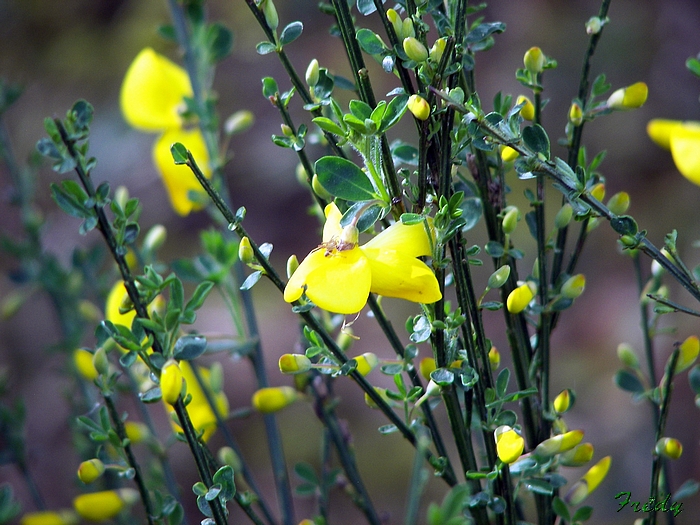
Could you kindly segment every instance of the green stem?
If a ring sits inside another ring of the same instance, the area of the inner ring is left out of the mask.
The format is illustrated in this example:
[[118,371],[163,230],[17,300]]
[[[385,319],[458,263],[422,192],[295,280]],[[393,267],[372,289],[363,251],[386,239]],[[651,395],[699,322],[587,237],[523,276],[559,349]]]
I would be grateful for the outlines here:
[[134,481],[137,487],[146,515],[147,522],[151,525],[155,524],[154,518],[153,505],[142,475],[140,467],[134,455],[127,437],[123,423],[110,394],[104,393],[103,397],[111,419],[114,429],[122,444],[126,456],[127,462],[134,472]]

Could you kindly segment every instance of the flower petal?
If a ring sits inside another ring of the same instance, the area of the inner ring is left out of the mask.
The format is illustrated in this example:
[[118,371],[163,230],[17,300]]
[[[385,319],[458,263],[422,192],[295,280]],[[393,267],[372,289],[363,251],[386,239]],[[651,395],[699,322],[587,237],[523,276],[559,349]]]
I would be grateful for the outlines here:
[[342,214],[335,203],[330,203],[325,207],[324,211],[326,218],[323,230],[323,242],[329,242],[334,237],[340,237],[342,230],[340,223],[342,216]]
[[292,302],[300,298],[306,285],[306,294],[311,301],[321,308],[335,313],[348,314],[359,312],[366,303],[370,291],[371,273],[369,263],[361,250],[357,248],[340,252],[336,251],[326,255],[326,250],[322,248],[313,251],[303,260],[290,279],[284,291],[284,299],[288,302]]
[[[206,193],[188,166],[184,165],[175,165],[172,156],[170,149],[173,143],[180,142],[191,152],[201,170],[208,179],[212,175],[209,166],[209,158],[203,137],[199,129],[188,130],[180,129],[167,130],[154,144],[153,151],[153,158],[165,185],[173,208],[178,214],[183,216],[187,215],[192,211],[202,209]],[[190,199],[188,193],[193,192],[202,196],[202,202],[196,202]]]
[[376,249],[384,251],[399,251],[403,254],[409,257],[428,256],[432,254],[431,240],[429,237],[424,223],[410,225],[406,225],[400,222],[396,222],[363,245],[363,248]]
[[192,90],[189,78],[185,70],[150,48],[145,48],[137,56],[128,69],[121,88],[120,103],[125,120],[132,126],[143,131],[157,131],[181,126],[182,120],[177,109],[183,105],[183,97],[192,97]]
[[683,127],[683,122],[674,120],[660,119],[653,119],[647,123],[647,133],[649,136],[656,144],[665,149],[670,150],[670,143],[672,131],[679,127]]
[[670,146],[673,158],[677,168],[685,177],[695,184],[700,185],[700,124],[696,123],[685,123],[672,129],[670,139]]
[[359,248],[367,257],[371,270],[371,292],[388,297],[393,297],[426,304],[433,303],[442,297],[437,279],[431,269],[423,262],[400,251],[380,249],[366,245]]

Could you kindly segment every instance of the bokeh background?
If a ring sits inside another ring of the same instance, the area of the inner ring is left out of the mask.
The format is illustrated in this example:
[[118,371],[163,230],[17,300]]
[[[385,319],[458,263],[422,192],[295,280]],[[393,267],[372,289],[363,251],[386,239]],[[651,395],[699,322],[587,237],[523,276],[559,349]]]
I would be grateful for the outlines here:
[[[43,117],[64,114],[77,98],[85,98],[95,106],[90,152],[99,159],[94,178],[125,186],[145,204],[141,222],[143,229],[159,222],[168,228],[165,261],[193,254],[199,249],[198,231],[210,224],[204,213],[182,218],[173,213],[149,156],[153,138],[129,128],[120,115],[117,97],[126,66],[143,47],[150,46],[177,60],[177,51],[155,33],[158,26],[170,20],[165,0],[0,0],[0,77],[24,86],[24,94],[4,118],[18,160],[26,160],[43,132]],[[613,0],[608,25],[593,61],[593,75],[604,72],[615,88],[641,80],[649,84],[649,100],[643,108],[629,113],[617,113],[587,125],[584,141],[590,153],[609,150],[602,168],[609,195],[625,189],[632,197],[631,213],[658,246],[672,228],[679,230],[679,247],[690,268],[700,263],[700,257],[692,242],[700,238],[697,210],[700,190],[677,173],[668,153],[657,148],[645,135],[646,122],[657,117],[700,121],[700,80],[685,69],[684,60],[700,52],[700,3],[693,0]],[[640,515],[619,507],[614,495],[630,490],[634,500],[647,500],[653,441],[649,406],[634,403],[613,385],[618,343],[629,342],[641,353],[638,301],[631,260],[617,249],[616,235],[603,223],[590,238],[580,268],[587,276],[587,291],[562,318],[554,339],[552,391],[573,387],[578,396],[576,407],[567,417],[570,428],[583,428],[598,457],[613,455],[612,472],[589,501],[595,506],[594,524],[630,524]],[[233,159],[224,170],[234,205],[247,207],[246,228],[257,241],[275,245],[272,260],[281,271],[288,254],[304,255],[317,244],[317,222],[306,211],[311,199],[295,178],[296,156],[271,144],[270,135],[280,132],[277,112],[261,94],[261,77],[274,76],[284,90],[290,85],[274,55],[257,56],[254,45],[265,38],[242,0],[208,2],[210,16],[234,30],[234,53],[220,64],[215,82],[222,117],[246,108],[257,116],[253,129],[232,139]],[[81,489],[74,473],[79,461],[70,445],[68,380],[63,372],[63,354],[48,351],[58,334],[55,316],[46,297],[35,293],[15,316],[0,323],[0,364],[11,386],[6,402],[22,399],[27,407],[26,437],[29,465],[50,508],[65,508]],[[497,91],[517,95],[524,91],[513,76],[525,50],[536,44],[558,61],[558,68],[546,74],[544,96],[551,100],[542,117],[553,141],[563,134],[566,112],[576,89],[587,39],[583,23],[597,12],[600,3],[590,0],[493,0],[483,13],[487,21],[503,20],[507,27],[492,49],[477,56],[476,79],[481,98],[488,102]],[[375,430],[384,420],[365,406],[357,389],[341,384],[339,413],[349,421],[359,465],[377,507],[391,523],[402,523],[413,452],[397,435],[379,436]],[[327,35],[331,19],[318,13],[316,1],[277,2],[282,24],[301,19],[305,32],[287,51],[301,72],[313,57],[334,73],[350,77],[340,42]],[[274,369],[278,355],[293,351],[298,332],[297,321],[272,287],[263,281],[254,288],[264,348],[273,385],[291,383]],[[682,459],[670,465],[674,487],[689,478],[700,479],[700,416],[684,374],[675,390],[667,434],[681,439],[685,448]],[[46,221],[42,234],[46,249],[67,264],[75,245],[88,246],[101,242],[96,233],[81,238],[77,221],[64,215],[49,197],[48,184],[59,178],[45,166],[38,178],[38,205]],[[279,414],[289,465],[302,460],[317,465],[320,457],[320,426],[308,404],[300,403]],[[255,415],[230,423],[262,485],[272,488],[261,418]],[[227,391],[233,408],[247,407],[254,387],[249,364],[224,358]],[[696,319],[675,315],[663,320],[663,326],[677,327],[676,333],[658,338],[658,375],[674,342],[700,331]],[[4,166],[0,165],[0,225],[3,235],[19,236],[19,217],[10,203],[10,180]],[[392,352],[364,314],[356,325],[356,353],[370,351],[389,359]],[[205,333],[225,333],[233,330],[223,308],[213,297],[199,316],[197,328]],[[182,443],[172,450],[177,473],[186,495],[195,479],[189,454]],[[335,492],[331,523],[356,523],[363,520],[340,490]],[[26,511],[34,509],[26,489],[14,466],[0,464],[0,480],[11,482]],[[385,302],[397,329],[416,311],[412,305],[390,300]],[[700,495],[686,500],[676,523],[695,524],[700,513]],[[491,337],[498,348],[507,348],[500,314],[486,314]],[[395,87],[393,78],[371,63],[375,91],[381,95]],[[16,261],[1,255],[0,298],[16,287],[7,276]],[[523,223],[515,238],[528,252],[523,269],[532,264],[532,243]],[[425,501],[441,499],[442,483],[431,481]],[[297,519],[309,516],[313,502],[297,500]],[[672,298],[691,305],[687,295],[671,284]],[[484,244],[482,223],[470,235],[470,242]],[[484,283],[491,270],[489,262],[475,273]],[[372,381],[389,387],[390,379],[373,372]],[[513,180],[513,191],[519,196],[526,185]],[[376,21],[361,19],[359,24],[376,28]],[[167,420],[155,413],[166,433]],[[220,436],[213,437],[213,449],[221,445]],[[572,482],[583,469],[568,474]]]

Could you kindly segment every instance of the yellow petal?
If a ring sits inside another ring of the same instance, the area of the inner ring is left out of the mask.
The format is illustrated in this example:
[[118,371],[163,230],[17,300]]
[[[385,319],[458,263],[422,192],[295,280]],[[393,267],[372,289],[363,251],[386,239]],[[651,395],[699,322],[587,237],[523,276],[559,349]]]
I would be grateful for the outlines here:
[[696,123],[686,123],[681,126],[676,127],[672,130],[670,140],[670,145],[673,158],[677,168],[685,177],[696,185],[700,185],[700,124]]
[[325,207],[324,211],[326,218],[323,230],[323,242],[329,242],[334,237],[338,238],[341,234],[343,229],[340,224],[342,214],[335,203],[330,203]]
[[[203,136],[199,129],[188,130],[180,129],[174,129],[165,132],[154,144],[153,153],[154,162],[162,178],[170,199],[173,209],[180,215],[184,216],[203,207],[203,203],[207,197],[205,192],[188,166],[184,165],[175,165],[172,156],[170,149],[173,143],[180,142],[191,152],[201,170],[208,179],[211,175],[209,164],[209,158]],[[188,194],[191,192],[201,195],[202,202],[190,200]]]
[[683,122],[674,120],[660,119],[653,119],[647,123],[647,133],[649,136],[656,144],[665,149],[670,150],[671,133],[675,129],[683,126]]
[[290,279],[284,291],[284,299],[288,302],[292,302],[300,298],[306,285],[306,294],[311,301],[321,308],[335,313],[348,314],[359,312],[366,303],[370,290],[371,274],[369,263],[361,250],[357,248],[340,252],[336,251],[327,254],[324,247],[311,252],[302,262]]
[[411,257],[428,256],[432,254],[431,240],[429,236],[424,223],[409,225],[397,222],[381,232],[376,236],[362,246],[362,248],[382,250],[383,251],[399,251],[407,257]]
[[184,104],[183,97],[192,97],[192,90],[189,78],[185,70],[150,48],[145,48],[137,56],[128,69],[121,88],[120,101],[122,112],[126,121],[133,127],[146,131],[157,131],[181,126],[182,121],[178,111]]
[[412,256],[407,255],[403,252],[368,247],[370,243],[359,248],[367,257],[371,271],[371,292],[388,297],[393,297],[426,304],[434,303],[442,297],[437,279],[432,271],[426,264]]
[[75,511],[84,519],[90,521],[102,521],[110,519],[114,517],[121,511],[124,506],[124,502],[115,490],[106,491],[83,494],[76,497],[73,502]]
[[108,320],[115,324],[123,325],[130,328],[136,314],[133,308],[125,313],[120,313],[120,307],[127,298],[128,296],[127,291],[124,285],[123,281],[118,281],[112,288],[107,298],[105,315],[107,320]]

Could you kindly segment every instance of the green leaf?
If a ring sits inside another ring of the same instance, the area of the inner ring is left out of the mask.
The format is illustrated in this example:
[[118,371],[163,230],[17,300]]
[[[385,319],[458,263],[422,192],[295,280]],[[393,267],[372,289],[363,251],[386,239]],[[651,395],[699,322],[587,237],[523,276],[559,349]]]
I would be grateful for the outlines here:
[[696,58],[692,57],[687,59],[686,64],[687,69],[697,76],[699,76],[700,78],[700,61]]
[[687,479],[679,488],[673,495],[671,499],[674,501],[676,501],[692,496],[696,494],[700,488],[700,483],[693,479]]
[[388,104],[382,117],[381,124],[379,131],[383,133],[396,124],[401,118],[407,110],[407,102],[409,97],[406,95],[396,95]]
[[235,496],[236,488],[234,478],[234,469],[229,465],[225,465],[217,470],[213,477],[213,483],[221,485],[219,496],[224,502],[231,500]]
[[301,479],[315,486],[319,486],[320,482],[314,469],[309,463],[304,462],[300,462],[294,465],[294,471],[297,476]]
[[536,494],[547,495],[553,495],[553,489],[552,485],[548,482],[542,479],[536,478],[530,478],[522,480],[523,485],[530,491]]
[[633,236],[637,234],[638,230],[638,226],[635,220],[631,217],[627,215],[616,217],[610,220],[610,224],[614,231],[620,235],[629,235]]
[[621,369],[614,375],[614,381],[617,386],[623,390],[637,394],[644,392],[644,387],[637,376],[626,370]]
[[263,87],[263,95],[268,99],[277,95],[279,92],[278,84],[276,82],[272,77],[266,77],[262,79]]
[[359,167],[349,160],[340,157],[330,156],[326,156],[318,160],[315,164],[315,172],[317,173],[319,182],[330,194],[342,199],[350,201],[357,201],[372,200],[378,197],[375,192],[373,187],[367,176]]
[[185,311],[191,311],[198,310],[203,304],[208,295],[214,287],[214,283],[210,281],[204,281],[197,286],[190,299],[185,306]]
[[355,117],[360,121],[363,122],[367,119],[370,119],[373,110],[368,104],[360,100],[354,99],[349,102],[349,107],[351,114]]
[[700,365],[695,364],[688,374],[688,378],[689,384],[695,395],[700,395]]
[[266,55],[277,51],[277,47],[271,42],[267,41],[263,41],[256,45],[256,52],[260,55]]
[[71,216],[84,219],[92,215],[91,210],[62,187],[57,184],[53,183],[50,186],[52,196],[56,203],[64,212]]
[[384,425],[379,427],[378,430],[381,434],[389,434],[394,433],[398,431],[398,429],[396,425],[390,424],[388,425]]
[[217,62],[228,56],[231,51],[233,44],[233,35],[231,31],[223,25],[219,23],[215,23],[210,25],[207,32],[207,37],[209,56],[210,61],[213,63]]
[[283,46],[287,45],[295,40],[302,34],[303,28],[303,24],[299,21],[294,21],[287,25],[282,31],[280,38],[280,42]]
[[316,124],[324,131],[343,137],[345,136],[345,131],[336,123],[330,119],[326,117],[317,117],[311,120]]
[[534,152],[543,154],[546,159],[550,159],[550,141],[543,127],[538,124],[533,124],[535,125],[524,127],[522,134],[523,142]]
[[93,106],[85,100],[78,100],[71,109],[71,115],[74,120],[74,124],[77,131],[87,131],[92,120],[94,112]]
[[569,522],[571,521],[570,513],[566,504],[560,497],[556,496],[552,502],[552,508],[556,515],[560,516],[564,521]]
[[508,385],[510,378],[510,372],[508,368],[503,368],[499,373],[497,377],[496,386],[496,391],[497,395],[501,398],[505,396]]
[[479,42],[485,39],[495,33],[502,33],[505,29],[505,24],[501,22],[494,22],[490,23],[484,23],[480,24],[469,32],[467,36],[467,43],[471,44]]
[[155,387],[139,395],[140,399],[143,403],[151,403],[160,402],[162,395],[160,387]]
[[207,342],[204,336],[193,334],[188,334],[179,338],[174,345],[173,356],[175,359],[182,360],[192,360],[201,355],[206,351]]
[[36,149],[44,156],[54,159],[58,160],[63,159],[63,156],[54,143],[51,139],[47,138],[42,138],[37,142]]
[[171,153],[175,164],[178,165],[186,164],[188,161],[188,152],[186,147],[182,143],[176,142],[171,147]]
[[363,28],[357,31],[356,38],[362,50],[371,55],[380,55],[387,51],[386,46],[378,35],[369,29]]
[[249,290],[259,281],[263,274],[261,271],[255,271],[247,277],[240,287],[241,290]]
[[583,506],[576,510],[572,518],[572,522],[580,522],[587,521],[592,515],[594,509],[590,506]]
[[358,11],[365,16],[368,16],[376,11],[376,6],[373,0],[356,0],[356,3]]
[[435,382],[438,385],[442,387],[448,386],[454,382],[455,377],[453,371],[445,368],[439,368],[432,371],[430,375],[431,380]]

